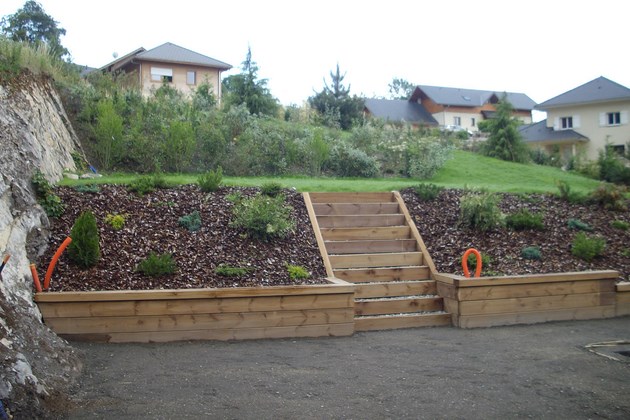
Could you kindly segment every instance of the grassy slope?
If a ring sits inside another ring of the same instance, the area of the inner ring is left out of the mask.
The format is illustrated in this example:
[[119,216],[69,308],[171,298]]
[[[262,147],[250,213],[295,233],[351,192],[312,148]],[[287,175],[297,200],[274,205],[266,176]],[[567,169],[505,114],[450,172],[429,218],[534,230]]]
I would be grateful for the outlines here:
[[[556,180],[566,181],[574,191],[589,192],[598,185],[597,181],[572,173],[568,173],[555,168],[536,165],[526,165],[507,162],[464,151],[455,151],[454,156],[434,178],[425,182],[434,183],[449,188],[477,187],[500,192],[557,192]],[[398,190],[416,185],[422,181],[403,178],[358,179],[340,178],[287,177],[224,177],[224,185],[233,186],[258,186],[268,182],[277,182],[286,187],[293,187],[300,191],[385,191]],[[98,183],[127,184],[137,176],[128,174],[120,174],[103,177],[97,180]],[[181,184],[196,183],[197,175],[166,175],[170,182]],[[61,185],[76,185],[77,181],[63,180]],[[83,180],[78,183],[93,183],[94,181]]]

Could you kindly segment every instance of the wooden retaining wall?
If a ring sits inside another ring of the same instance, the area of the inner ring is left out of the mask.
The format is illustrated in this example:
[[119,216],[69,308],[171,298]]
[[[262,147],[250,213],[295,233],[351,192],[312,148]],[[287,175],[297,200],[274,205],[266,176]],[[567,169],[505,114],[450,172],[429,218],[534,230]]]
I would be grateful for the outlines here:
[[616,315],[619,316],[630,315],[630,282],[625,282],[616,284],[616,292],[617,290],[616,299]]
[[452,314],[453,325],[463,328],[485,327],[502,325],[525,324],[553,321],[607,318],[630,313],[630,302],[626,296],[616,292],[616,282],[620,274],[615,271],[592,271],[586,272],[496,277],[470,278],[440,273],[436,275],[438,294],[443,297],[446,311]]
[[259,288],[196,289],[188,290],[69,292],[37,293],[35,298],[46,324],[60,336],[73,340],[108,342],[164,342],[186,340],[229,340],[294,337],[344,336],[354,334],[354,286],[341,281],[332,280],[330,285],[283,286]]

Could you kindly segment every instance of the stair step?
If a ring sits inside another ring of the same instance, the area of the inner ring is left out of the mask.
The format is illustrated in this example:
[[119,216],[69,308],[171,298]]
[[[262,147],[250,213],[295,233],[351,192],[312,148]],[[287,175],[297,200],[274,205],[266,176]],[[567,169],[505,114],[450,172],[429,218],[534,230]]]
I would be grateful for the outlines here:
[[360,283],[355,288],[355,298],[366,298],[389,297],[401,296],[420,295],[434,295],[437,293],[436,286],[436,282],[432,280],[419,280],[415,281],[387,282]]
[[417,251],[417,242],[413,239],[400,239],[398,240],[392,239],[390,240],[371,240],[349,241],[325,241],[325,244],[328,254],[345,254],[368,253],[406,252]]
[[420,327],[451,326],[451,315],[444,312],[437,312],[435,313],[419,313],[397,314],[374,316],[363,316],[355,317],[355,331],[364,331]]
[[405,267],[377,268],[364,268],[342,269],[334,270],[334,277],[353,283],[378,282],[403,281],[408,280],[424,280],[430,278],[430,269],[426,266],[409,266]]
[[328,228],[369,227],[378,227],[401,226],[405,225],[405,218],[403,214],[379,214],[375,215],[327,215],[317,216],[318,223],[321,228]]
[[355,203],[359,202],[364,203],[373,203],[394,202],[396,201],[393,193],[389,192],[366,193],[356,192],[340,192],[336,193],[310,193],[310,196],[312,203]]
[[438,296],[403,296],[405,297],[385,298],[361,299],[355,299],[355,315],[378,315],[413,312],[439,311],[443,311],[443,299]]
[[392,202],[385,203],[314,203],[313,207],[315,214],[319,216],[324,215],[344,215],[387,214],[398,214],[400,211],[398,203]]
[[411,234],[411,229],[407,226],[394,226],[390,227],[365,227],[343,228],[320,228],[323,240],[365,240],[404,239],[410,238]]
[[400,253],[361,254],[335,255],[330,255],[329,260],[333,269],[344,268],[358,268],[381,267],[416,266],[423,264],[423,256],[421,252],[402,252]]

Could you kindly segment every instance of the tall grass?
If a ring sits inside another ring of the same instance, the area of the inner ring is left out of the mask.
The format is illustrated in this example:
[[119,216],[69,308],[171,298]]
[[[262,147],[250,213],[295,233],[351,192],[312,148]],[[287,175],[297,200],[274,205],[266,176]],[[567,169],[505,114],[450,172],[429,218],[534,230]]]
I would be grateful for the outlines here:
[[17,42],[9,39],[4,36],[0,36],[0,80],[7,81],[17,76],[21,70],[26,69],[36,75],[47,75],[58,81],[66,79],[69,75],[68,68],[69,64],[54,58],[50,53],[49,47],[43,43],[32,45],[22,42]]

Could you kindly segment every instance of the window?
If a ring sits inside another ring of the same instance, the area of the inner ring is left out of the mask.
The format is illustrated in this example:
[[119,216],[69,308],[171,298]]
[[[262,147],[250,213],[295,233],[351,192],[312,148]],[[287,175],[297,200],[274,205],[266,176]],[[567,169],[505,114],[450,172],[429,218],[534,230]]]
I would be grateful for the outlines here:
[[196,72],[194,71],[188,71],[186,80],[188,85],[196,85]]
[[561,128],[564,129],[569,129],[573,128],[573,117],[562,117],[561,120]]
[[476,118],[472,117],[474,118],[471,118],[471,127],[475,127],[476,125]]
[[623,145],[613,145],[611,146],[610,146],[613,152],[614,152],[621,156],[624,156],[625,152],[625,146]]
[[607,113],[607,125],[620,125],[621,123],[621,113],[619,112],[610,112],[612,113]]
[[158,82],[162,82],[171,83],[173,80],[173,73],[172,69],[163,68],[151,67],[151,81]]
[[454,118],[454,125],[459,126],[461,126],[461,117],[457,116],[455,117]]

